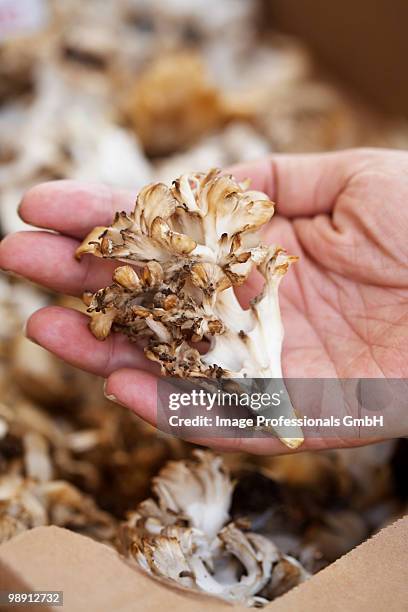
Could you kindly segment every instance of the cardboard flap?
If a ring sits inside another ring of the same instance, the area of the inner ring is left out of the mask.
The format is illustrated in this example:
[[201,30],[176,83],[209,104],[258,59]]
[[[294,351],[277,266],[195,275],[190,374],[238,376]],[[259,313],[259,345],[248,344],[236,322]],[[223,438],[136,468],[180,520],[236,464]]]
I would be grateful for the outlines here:
[[[183,612],[225,612],[233,608],[229,605],[209,597],[187,593],[164,585],[125,563],[113,549],[61,528],[53,527],[41,527],[21,534],[0,547],[0,590],[64,590],[64,608],[54,608],[66,612],[86,612],[90,610],[124,612],[139,610],[155,612],[163,607]],[[309,580],[265,608],[277,612],[290,612],[301,609],[307,612],[358,612],[362,610],[396,612],[406,608],[408,601],[407,571],[408,565],[408,516],[391,525]],[[233,607],[241,612],[247,608]]]

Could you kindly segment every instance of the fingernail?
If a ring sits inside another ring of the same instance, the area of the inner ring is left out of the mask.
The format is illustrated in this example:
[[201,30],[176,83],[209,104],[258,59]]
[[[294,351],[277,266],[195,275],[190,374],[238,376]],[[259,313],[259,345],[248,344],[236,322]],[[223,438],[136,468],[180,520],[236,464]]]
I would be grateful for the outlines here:
[[24,221],[24,220],[21,215],[21,210],[24,200],[24,198],[22,198],[19,203],[17,207],[17,213],[20,219]]
[[118,403],[117,400],[116,396],[115,396],[112,394],[105,394],[107,393],[104,394],[106,399],[110,400],[110,401]]
[[111,401],[116,402],[117,402],[117,399],[115,395],[111,394],[109,394],[106,392],[107,380],[105,380],[103,386],[103,391],[105,398]]
[[41,346],[36,340],[29,336],[27,332],[28,320],[26,320],[23,325],[22,329],[22,333],[25,338],[26,338],[31,342],[37,345],[37,346]]

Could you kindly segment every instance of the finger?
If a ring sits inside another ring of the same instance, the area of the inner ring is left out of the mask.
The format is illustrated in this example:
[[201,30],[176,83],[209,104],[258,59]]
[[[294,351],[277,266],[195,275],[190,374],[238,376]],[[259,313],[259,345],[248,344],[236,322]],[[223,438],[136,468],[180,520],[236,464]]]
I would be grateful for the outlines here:
[[[152,374],[133,369],[125,369],[116,371],[109,376],[105,384],[105,393],[108,398],[130,409],[153,426],[157,426],[157,393],[158,377]],[[240,451],[255,454],[284,454],[309,450],[321,450],[329,448],[356,446],[367,444],[372,440],[343,440],[336,438],[330,439],[308,438],[301,446],[294,450],[289,449],[277,437],[263,438],[202,438],[195,435],[194,437],[185,437],[188,441],[207,446],[220,451]]]
[[85,315],[74,310],[55,306],[43,308],[32,315],[27,323],[26,332],[27,337],[70,364],[99,376],[106,377],[116,370],[121,368],[132,367],[144,369],[148,372],[158,372],[158,366],[147,359],[144,355],[142,350],[130,343],[126,337],[120,334],[112,334],[103,342],[96,339],[88,329],[89,318]]
[[292,155],[288,154],[276,155],[257,161],[236,165],[231,167],[227,170],[240,180],[247,178],[252,179],[251,188],[263,191],[273,200],[277,203],[277,210],[279,214],[286,217],[308,216],[331,212],[337,198],[354,174],[372,158],[381,153],[359,149],[332,153]]
[[19,214],[25,222],[41,228],[54,230],[79,239],[83,238],[97,225],[108,225],[112,222],[115,212],[119,210],[129,211],[134,207],[135,194],[124,190],[117,190],[101,184],[89,184],[71,180],[63,180],[43,183],[36,186],[27,191],[23,198],[19,208]]
[[[355,151],[347,151],[338,153],[299,155],[278,155],[258,161],[234,166],[228,169],[238,178],[242,179],[249,176],[253,182],[253,188],[265,191],[273,199],[278,202],[280,214],[287,216],[315,214],[330,211],[333,202],[353,168],[356,158],[362,155]],[[69,180],[63,180],[39,184],[28,191],[23,198],[19,208],[19,214],[25,222],[46,229],[51,229],[81,239],[95,226],[110,224],[117,210],[131,210],[134,205],[135,194],[124,190],[116,190],[101,184],[90,184]]]
[[5,270],[21,276],[52,290],[72,295],[81,295],[85,290],[94,291],[112,283],[112,271],[119,264],[113,262],[100,260],[91,256],[85,256],[79,261],[75,259],[75,252],[80,243],[76,240],[63,236],[53,234],[46,232],[20,232],[7,236],[0,244],[0,267]]

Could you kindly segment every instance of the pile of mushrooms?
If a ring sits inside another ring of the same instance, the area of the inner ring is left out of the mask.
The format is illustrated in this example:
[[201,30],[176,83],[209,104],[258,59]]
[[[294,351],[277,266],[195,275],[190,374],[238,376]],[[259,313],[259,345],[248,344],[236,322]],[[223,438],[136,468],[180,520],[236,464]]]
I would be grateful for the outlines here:
[[195,450],[191,460],[168,463],[153,481],[153,489],[156,499],[150,498],[141,503],[121,529],[122,547],[125,553],[143,569],[154,576],[185,588],[201,591],[235,603],[251,606],[264,604],[305,580],[309,575],[293,557],[281,553],[271,540],[245,529],[240,524],[230,521],[229,511],[232,498],[233,484],[221,458],[205,451]]

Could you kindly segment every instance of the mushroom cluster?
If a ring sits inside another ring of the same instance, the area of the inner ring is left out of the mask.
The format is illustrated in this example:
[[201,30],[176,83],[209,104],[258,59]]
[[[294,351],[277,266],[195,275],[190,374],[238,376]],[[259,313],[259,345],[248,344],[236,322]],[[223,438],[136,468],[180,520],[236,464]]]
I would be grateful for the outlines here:
[[116,534],[116,523],[109,514],[99,509],[91,497],[82,493],[77,487],[63,480],[46,481],[42,482],[34,478],[24,478],[18,475],[0,476],[0,544],[21,532],[32,528],[51,524],[69,528],[75,531],[81,532],[100,541],[111,542]]
[[[115,269],[112,285],[84,298],[92,318],[91,329],[97,338],[104,339],[112,329],[125,332],[133,341],[143,336],[150,339],[145,356],[159,363],[163,374],[184,377],[281,377],[280,354],[283,332],[279,314],[277,292],[280,280],[296,257],[289,256],[281,247],[260,245],[256,231],[273,217],[274,205],[264,193],[246,190],[247,186],[215,170],[181,176],[170,188],[161,183],[149,185],[140,191],[133,214],[118,213],[111,227],[97,227],[90,233],[77,251],[78,258],[89,252],[98,257],[122,261],[143,268],[139,275],[130,264]],[[235,296],[234,288],[244,283],[254,265],[265,278],[264,291],[252,302],[250,310],[243,310]],[[212,346],[203,356],[189,344],[209,340]]]
[[272,541],[261,535],[244,529],[249,526],[231,522],[229,512],[232,498],[233,484],[220,458],[207,451],[195,450],[191,460],[168,463],[153,481],[153,489],[156,499],[150,498],[141,503],[121,529],[122,550],[144,570],[157,577],[182,587],[207,593],[231,602],[251,606],[261,606],[308,578],[308,574],[296,559],[279,551]]
[[[145,355],[160,365],[162,374],[185,378],[282,378],[281,355],[283,333],[278,300],[279,283],[296,257],[288,255],[282,247],[261,245],[258,230],[272,218],[275,206],[263,192],[248,190],[248,183],[241,183],[217,170],[183,175],[169,187],[162,183],[150,184],[139,192],[133,213],[118,212],[111,227],[96,227],[86,238],[77,251],[77,257],[87,254],[128,263],[115,269],[112,285],[84,297],[91,317],[90,327],[95,336],[103,341],[112,330],[123,332],[132,340],[146,339]],[[251,303],[247,310],[241,307],[233,289],[245,282],[254,267],[264,276],[264,290]],[[289,447],[296,447],[303,441],[300,428],[292,438],[283,439]],[[209,342],[209,350],[203,354],[193,345],[203,341]],[[141,268],[139,274],[133,266]]]

